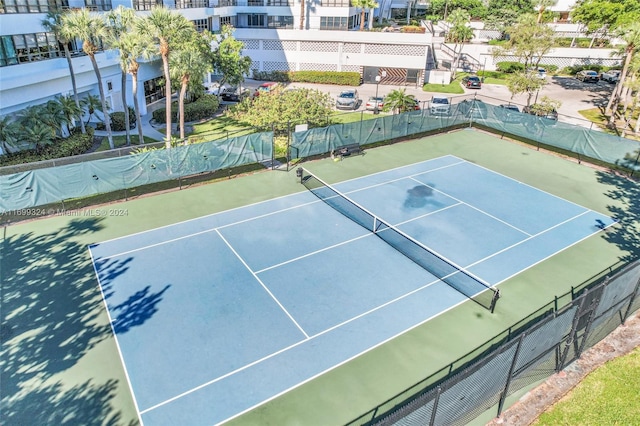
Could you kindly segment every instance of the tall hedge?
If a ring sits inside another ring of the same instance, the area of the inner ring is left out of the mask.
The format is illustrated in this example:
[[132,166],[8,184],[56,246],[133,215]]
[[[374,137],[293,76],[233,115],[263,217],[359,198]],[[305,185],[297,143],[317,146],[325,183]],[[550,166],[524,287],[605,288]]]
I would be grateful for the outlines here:
[[[189,103],[185,103],[184,110],[184,116],[185,122],[189,122],[196,121],[212,117],[219,107],[219,101],[216,95],[204,94],[201,97],[194,101]],[[166,123],[165,114],[166,108],[162,107],[153,112],[153,119],[158,123]],[[178,103],[176,101],[172,103],[172,118],[173,122],[178,122]]]
[[288,82],[297,82],[340,85],[351,86],[356,86],[360,85],[361,79],[360,73],[356,72],[317,71],[275,71],[271,72],[254,72],[254,79],[265,81]]

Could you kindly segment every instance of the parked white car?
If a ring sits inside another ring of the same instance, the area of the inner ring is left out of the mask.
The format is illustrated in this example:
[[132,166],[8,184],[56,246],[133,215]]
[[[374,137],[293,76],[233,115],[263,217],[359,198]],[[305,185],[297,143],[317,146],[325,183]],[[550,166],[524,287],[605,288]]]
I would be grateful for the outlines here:
[[610,70],[606,72],[603,72],[600,76],[601,80],[613,83],[617,82],[619,80],[621,72],[620,70]]
[[451,107],[450,101],[448,97],[442,96],[433,96],[430,101],[429,110],[430,114],[435,115],[449,115]]

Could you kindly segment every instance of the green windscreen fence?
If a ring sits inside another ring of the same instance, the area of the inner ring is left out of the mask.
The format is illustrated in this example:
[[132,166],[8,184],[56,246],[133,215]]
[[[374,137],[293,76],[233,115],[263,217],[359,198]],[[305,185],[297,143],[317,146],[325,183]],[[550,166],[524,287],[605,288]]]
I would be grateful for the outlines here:
[[[100,194],[243,165],[268,161],[273,157],[273,132],[264,132],[221,140],[132,155],[47,167],[37,163],[20,169],[6,168],[4,175],[0,169],[0,213]],[[486,103],[477,97],[453,104],[447,114],[431,115],[428,106],[422,110],[396,114],[371,116],[363,113],[359,121],[293,132],[290,145],[290,158],[295,159],[327,154],[342,146],[353,144],[366,145],[459,127],[479,125],[486,129],[527,139],[536,143],[568,151],[583,157],[597,160],[633,171],[640,171],[640,142],[570,124],[512,111]],[[58,163],[67,163],[62,158]]]
[[572,152],[581,156],[587,157],[635,171],[640,170],[640,142],[570,124],[518,112],[507,111],[503,108],[485,103],[478,99],[472,99],[452,105],[449,114],[431,115],[428,108],[423,110],[340,124],[293,133],[291,152],[291,158],[302,158],[328,153],[341,146],[356,143],[364,145],[464,125],[481,125],[492,129],[499,133],[509,133],[532,141]]
[[54,167],[36,169],[0,176],[0,212],[9,212],[48,204],[70,199],[79,198],[145,185],[248,164],[270,161],[273,155],[273,132],[253,134],[222,140],[158,150],[112,158],[81,162]]
[[463,124],[468,122],[464,115],[456,114],[437,116],[430,116],[424,111],[413,111],[400,114],[380,116],[374,119],[367,119],[356,122],[341,124],[337,124],[322,128],[315,128],[300,132],[293,133],[291,148],[291,158],[304,158],[328,153],[341,146],[356,143],[364,145],[405,137],[411,135],[428,132]]

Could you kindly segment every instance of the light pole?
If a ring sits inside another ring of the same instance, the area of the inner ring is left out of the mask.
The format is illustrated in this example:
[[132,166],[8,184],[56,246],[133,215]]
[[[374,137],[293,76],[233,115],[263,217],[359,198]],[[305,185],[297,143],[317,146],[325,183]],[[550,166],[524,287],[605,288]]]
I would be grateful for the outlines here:
[[376,84],[375,105],[374,110],[374,114],[379,114],[379,109],[378,92],[379,84],[382,78],[386,77],[386,71],[382,71],[381,75],[377,75],[375,78]]

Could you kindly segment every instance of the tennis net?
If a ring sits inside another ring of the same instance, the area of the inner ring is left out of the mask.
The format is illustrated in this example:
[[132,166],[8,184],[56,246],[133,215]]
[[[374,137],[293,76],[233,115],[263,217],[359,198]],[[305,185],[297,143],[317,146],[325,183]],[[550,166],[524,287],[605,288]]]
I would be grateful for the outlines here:
[[376,235],[392,247],[421,267],[454,289],[493,313],[499,296],[499,291],[475,276],[430,249],[395,227],[387,223],[366,209],[344,195],[305,169],[300,168],[300,176],[302,184],[321,200],[345,216]]

